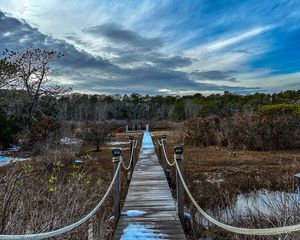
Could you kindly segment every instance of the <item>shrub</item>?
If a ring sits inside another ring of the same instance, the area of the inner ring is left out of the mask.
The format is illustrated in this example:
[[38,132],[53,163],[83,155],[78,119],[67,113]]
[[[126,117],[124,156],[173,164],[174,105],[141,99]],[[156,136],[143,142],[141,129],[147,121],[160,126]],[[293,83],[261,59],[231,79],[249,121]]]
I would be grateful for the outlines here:
[[40,121],[34,122],[31,128],[30,135],[30,141],[33,145],[34,144],[38,142],[49,142],[53,144],[57,143],[60,133],[61,123],[56,119],[52,117],[45,117],[45,116],[40,119]]
[[196,146],[203,146],[216,145],[217,143],[216,137],[218,133],[219,127],[219,123],[218,118],[203,118],[199,117],[201,118],[193,118],[189,120],[184,123],[184,140],[185,144],[195,145]]
[[102,144],[111,137],[113,136],[112,131],[113,127],[109,124],[105,122],[106,123],[98,123],[95,122],[91,123],[87,123],[83,128],[83,139],[88,142],[96,145],[96,151],[100,151],[100,145]]
[[260,109],[257,114],[239,113],[228,117],[200,118],[196,118],[186,121],[184,125],[185,139],[185,143],[187,144],[199,146],[207,146],[211,145],[226,146],[237,149],[262,150],[279,150],[300,148],[300,115],[298,115],[298,108],[288,104],[279,104],[277,105],[267,106]]
[[14,136],[18,131],[18,127],[16,121],[12,119],[8,119],[5,114],[0,112],[0,147],[1,145],[5,147],[6,147],[10,144],[12,144],[14,140]]
[[258,112],[261,116],[266,116],[283,115],[292,115],[296,117],[300,117],[300,107],[296,105],[283,103],[281,104],[266,105],[260,108]]

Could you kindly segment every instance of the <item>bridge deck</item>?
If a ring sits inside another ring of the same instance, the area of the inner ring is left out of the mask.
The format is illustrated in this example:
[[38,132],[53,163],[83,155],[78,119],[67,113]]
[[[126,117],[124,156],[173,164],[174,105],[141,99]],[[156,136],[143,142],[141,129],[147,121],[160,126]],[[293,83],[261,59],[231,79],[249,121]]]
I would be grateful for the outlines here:
[[115,233],[115,239],[120,239],[125,240],[130,239],[186,239],[184,233],[182,226],[177,213],[175,203],[173,199],[163,170],[159,163],[154,147],[151,136],[148,132],[145,132],[143,139],[142,148],[139,159],[135,167],[125,203],[122,212],[117,229]]

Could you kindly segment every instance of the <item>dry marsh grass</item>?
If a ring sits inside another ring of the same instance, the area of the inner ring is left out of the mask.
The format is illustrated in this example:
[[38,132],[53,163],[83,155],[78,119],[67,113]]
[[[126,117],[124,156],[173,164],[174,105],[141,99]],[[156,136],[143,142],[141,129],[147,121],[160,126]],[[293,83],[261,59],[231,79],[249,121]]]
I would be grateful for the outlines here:
[[[300,150],[274,151],[261,151],[233,150],[228,148],[211,146],[207,147],[199,147],[184,145],[184,151],[183,170],[188,186],[196,200],[204,209],[212,211],[218,216],[221,210],[228,207],[236,201],[238,194],[243,193],[254,192],[260,189],[289,192],[294,192],[296,185],[294,174],[300,171]],[[292,213],[291,209],[287,215],[286,202],[280,203],[271,203],[270,206],[274,205],[274,211],[278,213],[272,217],[268,217],[257,212],[253,212],[248,214],[249,219],[247,220],[237,212],[232,213],[237,219],[228,223],[238,226],[253,227],[270,226],[282,226],[282,224],[295,224],[300,214],[299,208],[297,206]],[[268,237],[249,237],[231,234],[211,225],[208,228],[194,223],[189,232],[189,239],[299,239],[297,234],[291,234],[282,236]],[[153,133],[154,142],[158,154],[158,149],[157,138],[163,134],[167,135],[167,150],[168,158],[173,160],[173,146],[183,142],[183,134],[179,131],[175,132],[169,131],[159,131]],[[185,207],[195,216],[197,212],[186,196],[185,201]],[[175,190],[175,169],[167,167],[171,172],[171,187]],[[225,222],[229,219],[218,218]],[[279,213],[286,213],[281,215]]]
[[[55,150],[48,150],[43,155],[34,157],[30,160],[16,163],[0,167],[0,234],[21,234],[48,231],[70,224],[79,219],[95,207],[106,191],[111,181],[113,174],[113,167],[111,149],[106,145],[102,146],[102,150],[98,152],[89,151],[95,147],[84,143],[81,150],[66,146]],[[86,239],[88,234],[88,230],[92,231],[94,239],[111,239],[113,231],[111,223],[109,219],[112,215],[112,198],[111,195],[105,204],[97,213],[88,224],[84,224],[70,233],[56,238],[57,239]],[[124,202],[127,190],[127,172],[122,171],[122,194],[121,198]],[[116,134],[116,141],[128,141],[129,134],[121,133]],[[128,162],[129,156],[129,150],[125,150],[122,155],[124,160]],[[142,134],[134,134],[139,140],[137,151],[139,153]],[[74,159],[80,159],[84,162],[79,165],[74,164]]]

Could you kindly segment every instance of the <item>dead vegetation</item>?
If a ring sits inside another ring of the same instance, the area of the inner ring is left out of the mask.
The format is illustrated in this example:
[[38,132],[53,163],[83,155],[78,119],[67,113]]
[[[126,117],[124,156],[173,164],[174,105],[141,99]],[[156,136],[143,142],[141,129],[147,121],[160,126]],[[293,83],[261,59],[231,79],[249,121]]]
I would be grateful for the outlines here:
[[[84,143],[79,151],[78,147],[66,146],[61,146],[55,149],[44,149],[42,154],[35,157],[31,160],[7,165],[0,168],[0,234],[24,234],[41,232],[53,230],[67,225],[76,221],[93,209],[100,200],[107,189],[111,181],[113,173],[113,166],[111,158],[111,146],[102,145],[100,152],[94,152],[94,146]],[[112,196],[107,200],[105,204],[97,213],[88,224],[84,224],[74,230],[69,234],[56,237],[56,239],[87,239],[89,234],[89,239],[110,239],[112,236],[112,225],[109,219],[112,215]],[[122,177],[122,194],[121,199],[125,200],[125,196],[127,189],[127,173],[123,172]],[[116,134],[116,140],[124,142],[128,142],[128,134]],[[129,150],[124,150],[123,155],[124,160],[128,162],[129,156]],[[141,143],[141,134],[135,134],[135,135]],[[73,161],[77,159],[82,160],[82,163]],[[139,152],[140,144],[138,144],[137,153]]]
[[[291,193],[295,192],[296,186],[294,174],[300,171],[300,150],[264,151],[253,151],[214,146],[198,147],[184,144],[184,153],[183,170],[189,188],[195,198],[202,208],[212,212],[212,215],[222,221],[235,226],[252,227],[267,227],[289,225],[297,223],[300,215],[298,203],[294,202],[292,206],[288,206],[282,199],[278,202],[272,202],[270,198],[269,206],[275,214],[268,216],[257,211],[253,211],[243,215],[234,209],[230,212],[232,219],[224,218],[224,209],[230,208],[237,200],[238,195],[257,191],[261,189]],[[197,212],[189,200],[185,198],[186,209],[192,214],[194,221],[192,227],[188,230],[190,239],[298,239],[298,234],[290,234],[286,236],[264,237],[249,237],[231,234],[205,222]],[[163,134],[167,134],[167,151],[169,159],[173,159],[174,150],[173,149],[174,145],[184,142],[184,138],[183,131],[163,131],[154,133],[154,142],[158,153],[158,149],[157,138]],[[168,167],[171,173],[171,187],[175,190],[175,174],[174,169]]]
[[218,116],[212,117],[192,118],[184,123],[184,142],[189,145],[200,146],[213,146],[227,147],[233,149],[244,149],[265,151],[270,150],[300,149],[300,119],[299,115],[290,114],[274,113],[258,113],[239,113],[232,116]]

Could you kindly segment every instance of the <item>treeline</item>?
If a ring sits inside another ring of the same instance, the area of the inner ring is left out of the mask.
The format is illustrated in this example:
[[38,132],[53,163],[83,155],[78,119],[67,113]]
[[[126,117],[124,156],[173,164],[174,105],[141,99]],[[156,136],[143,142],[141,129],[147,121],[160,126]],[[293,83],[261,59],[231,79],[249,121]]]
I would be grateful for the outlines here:
[[255,112],[263,106],[268,105],[283,104],[281,103],[289,104],[300,105],[300,90],[294,91],[291,90],[274,94],[257,93],[245,96],[234,94],[226,91],[224,95],[218,94],[207,96],[198,94],[187,96],[144,96],[135,93],[130,95],[91,95],[75,93],[65,96],[57,100],[57,110],[60,119],[68,121],[102,121],[115,119],[116,120],[126,120],[130,121],[139,120],[170,120],[181,121],[196,117],[216,116],[219,115],[227,116],[242,112]]

